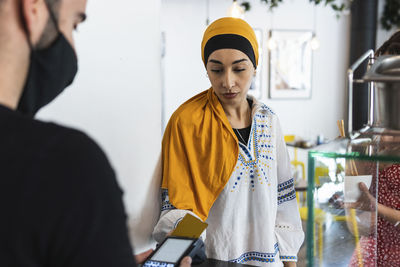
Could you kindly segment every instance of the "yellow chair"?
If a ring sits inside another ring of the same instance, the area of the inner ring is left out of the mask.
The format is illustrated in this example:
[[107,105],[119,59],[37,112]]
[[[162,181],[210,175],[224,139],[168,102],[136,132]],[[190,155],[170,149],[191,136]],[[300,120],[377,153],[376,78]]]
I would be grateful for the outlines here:
[[[302,178],[305,182],[306,178],[305,164],[304,163],[298,160],[297,148],[294,148],[294,160],[291,161],[291,165],[293,165],[296,169],[298,165],[299,167],[300,165],[302,172]],[[296,198],[299,205],[300,207],[300,199],[299,192],[296,192]],[[302,198],[303,202],[305,202],[306,196],[306,192],[302,192]]]
[[315,184],[316,186],[320,186],[321,185],[320,180],[319,178],[329,176],[329,168],[326,166],[317,166],[319,167],[315,167],[314,178],[315,176]]
[[[294,147],[294,159],[290,162],[296,169],[299,165],[300,166],[302,174],[302,179],[305,180],[306,180],[306,175],[305,166],[304,162],[299,161],[298,158],[297,149],[298,148]],[[285,143],[295,142],[295,135],[285,135],[284,138]],[[299,205],[300,207],[300,201],[299,192],[296,192],[296,198]],[[305,201],[306,193],[307,192],[303,192],[302,196],[303,201]]]
[[295,135],[285,135],[284,138],[285,143],[293,142],[295,139]]

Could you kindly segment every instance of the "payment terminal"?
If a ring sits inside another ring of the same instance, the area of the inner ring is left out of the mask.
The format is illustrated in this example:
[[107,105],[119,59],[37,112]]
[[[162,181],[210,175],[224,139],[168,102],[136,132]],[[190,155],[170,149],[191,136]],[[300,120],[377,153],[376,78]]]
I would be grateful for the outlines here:
[[143,265],[145,267],[170,267],[179,266],[182,259],[186,256],[191,256],[193,264],[200,263],[206,259],[204,245],[203,241],[199,238],[190,238],[171,236],[166,238],[148,258]]

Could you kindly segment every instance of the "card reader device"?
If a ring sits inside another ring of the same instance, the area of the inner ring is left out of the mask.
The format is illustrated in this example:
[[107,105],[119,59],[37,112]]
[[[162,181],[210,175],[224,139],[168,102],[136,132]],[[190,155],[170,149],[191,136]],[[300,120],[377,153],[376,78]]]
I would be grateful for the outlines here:
[[193,264],[200,263],[206,259],[205,251],[204,246],[204,242],[199,238],[188,238],[182,237],[170,236],[165,239],[147,259],[143,264],[143,267],[170,267],[179,266],[182,259],[186,256],[191,256]]

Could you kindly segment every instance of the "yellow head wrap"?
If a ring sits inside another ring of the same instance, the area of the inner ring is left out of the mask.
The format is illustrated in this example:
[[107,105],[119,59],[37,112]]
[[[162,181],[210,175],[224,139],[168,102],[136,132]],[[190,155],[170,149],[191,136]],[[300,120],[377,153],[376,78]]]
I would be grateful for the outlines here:
[[[205,56],[205,49],[208,42],[214,37],[224,35],[236,35],[245,38],[249,42],[254,53],[255,59],[255,68],[258,64],[259,53],[258,50],[258,42],[254,31],[250,25],[242,19],[229,17],[225,17],[217,20],[210,24],[206,30],[204,34],[201,46],[202,54],[202,59],[205,65],[207,64]],[[219,47],[222,48],[235,48],[235,44],[230,43],[230,47]]]

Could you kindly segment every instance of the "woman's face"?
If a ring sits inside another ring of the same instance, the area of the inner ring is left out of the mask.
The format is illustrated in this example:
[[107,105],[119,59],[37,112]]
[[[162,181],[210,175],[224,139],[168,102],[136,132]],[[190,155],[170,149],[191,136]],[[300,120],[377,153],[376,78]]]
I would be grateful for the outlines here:
[[206,67],[209,79],[215,92],[223,106],[239,106],[246,100],[246,96],[251,84],[253,76],[255,75],[255,70],[253,65],[248,56],[239,50],[233,49],[220,49],[213,52],[209,57]]

